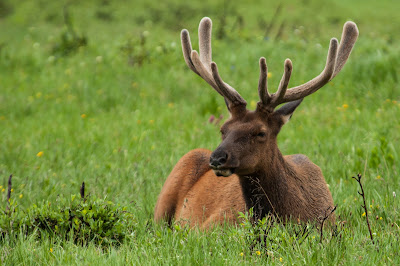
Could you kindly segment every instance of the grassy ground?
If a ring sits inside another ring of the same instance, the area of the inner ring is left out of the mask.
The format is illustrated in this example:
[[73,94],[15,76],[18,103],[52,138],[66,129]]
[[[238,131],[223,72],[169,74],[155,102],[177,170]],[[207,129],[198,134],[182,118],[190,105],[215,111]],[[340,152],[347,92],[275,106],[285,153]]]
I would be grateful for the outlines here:
[[[63,1],[0,1],[0,199],[5,209],[7,177],[14,174],[12,198],[21,208],[77,194],[81,183],[85,182],[88,193],[127,207],[134,217],[134,228],[121,245],[105,248],[90,242],[84,247],[55,236],[37,238],[36,234],[4,237],[0,246],[1,264],[126,264],[243,264],[272,262],[279,264],[377,264],[399,264],[400,222],[399,210],[400,178],[400,87],[398,82],[400,65],[398,2],[394,1],[336,1],[327,5],[315,0],[287,1],[279,7],[277,2],[211,1],[181,2],[174,0],[159,2],[137,1],[71,1],[66,10]],[[214,149],[220,141],[218,125],[207,123],[210,115],[228,117],[222,98],[187,68],[181,54],[179,31],[186,27],[191,33],[195,48],[198,23],[203,16],[212,17],[214,24],[213,54],[223,78],[237,89],[253,108],[257,102],[258,58],[265,55],[272,76],[269,80],[269,88],[277,87],[283,70],[284,58],[292,58],[294,68],[290,85],[295,86],[317,75],[323,68],[330,37],[339,37],[345,20],[353,20],[359,25],[360,36],[348,63],[335,80],[303,102],[288,125],[280,132],[279,145],[283,154],[304,153],[321,168],[338,207],[336,213],[340,226],[339,235],[334,237],[327,231],[321,244],[318,230],[310,226],[308,238],[296,239],[297,228],[277,226],[271,230],[269,244],[249,249],[252,228],[218,228],[206,233],[177,228],[173,230],[151,222],[155,202],[165,179],[178,159],[191,149],[200,147]],[[356,182],[351,177],[362,172],[371,225],[376,244],[370,242]],[[72,31],[66,26],[63,14],[68,14],[77,38],[71,42]],[[84,42],[82,36],[86,38],[87,45],[75,48]]]

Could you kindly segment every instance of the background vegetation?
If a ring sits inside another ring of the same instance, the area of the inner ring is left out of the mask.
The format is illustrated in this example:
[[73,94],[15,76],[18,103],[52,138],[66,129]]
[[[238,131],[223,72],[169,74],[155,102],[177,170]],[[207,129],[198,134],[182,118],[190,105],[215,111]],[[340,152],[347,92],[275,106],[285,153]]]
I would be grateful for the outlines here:
[[[1,0],[0,7],[0,197],[2,210],[0,224],[0,264],[126,264],[246,264],[262,262],[281,264],[350,264],[399,264],[400,236],[399,195],[400,97],[399,75],[400,63],[400,22],[398,1],[333,1],[329,3],[313,0],[265,1],[130,1],[90,0],[86,1]],[[228,114],[222,98],[186,67],[181,53],[179,31],[187,27],[196,50],[198,21],[205,16],[213,18],[213,53],[223,78],[238,90],[253,109],[257,101],[258,58],[265,55],[271,75],[268,87],[276,88],[281,77],[285,58],[292,58],[294,67],[290,85],[295,86],[317,75],[323,68],[330,37],[339,37],[345,20],[354,20],[359,27],[360,37],[346,66],[333,82],[305,100],[279,136],[279,145],[283,154],[303,153],[321,167],[337,205],[338,232],[325,231],[321,242],[318,226],[299,227],[294,225],[272,227],[265,242],[254,241],[269,222],[252,227],[245,221],[243,226],[218,228],[206,233],[178,227],[172,229],[152,223],[153,208],[164,180],[180,157],[191,149],[201,147],[213,149],[219,144],[219,123],[209,123],[210,116],[226,118]],[[351,177],[361,172],[375,245],[370,241],[357,184]],[[10,208],[7,212],[7,183],[10,173],[13,179]],[[86,183],[86,201],[77,196],[82,181]]]

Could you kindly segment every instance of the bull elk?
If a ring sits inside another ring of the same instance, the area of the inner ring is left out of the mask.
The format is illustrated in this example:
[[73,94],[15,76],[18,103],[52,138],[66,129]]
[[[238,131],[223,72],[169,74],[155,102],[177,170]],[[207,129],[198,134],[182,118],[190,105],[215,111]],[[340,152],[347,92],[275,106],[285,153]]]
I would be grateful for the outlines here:
[[[199,27],[199,53],[192,49],[188,31],[184,29],[181,33],[181,41],[184,58],[188,67],[202,78],[224,98],[231,117],[221,126],[222,142],[213,152],[205,149],[192,150],[181,158],[167,178],[156,203],[154,219],[158,221],[164,220],[170,223],[174,220],[179,220],[194,226],[206,228],[215,223],[236,223],[239,210],[243,212],[253,207],[254,219],[259,219],[270,213],[282,218],[306,221],[316,220],[333,207],[333,200],[320,168],[308,159],[305,155],[299,154],[283,156],[277,146],[277,136],[281,128],[290,118],[295,110],[305,97],[315,92],[335,77],[341,70],[345,64],[358,37],[358,30],[356,24],[352,22],[345,23],[340,44],[336,38],[331,39],[325,67],[320,75],[301,85],[287,89],[292,70],[292,62],[287,58],[284,63],[284,73],[276,93],[270,94],[267,88],[267,67],[265,57],[259,59],[260,73],[258,89],[260,99],[254,112],[246,109],[246,102],[237,91],[221,79],[216,63],[211,60],[211,35],[212,21],[206,17],[201,20]],[[282,103],[287,103],[276,110],[274,109]]]

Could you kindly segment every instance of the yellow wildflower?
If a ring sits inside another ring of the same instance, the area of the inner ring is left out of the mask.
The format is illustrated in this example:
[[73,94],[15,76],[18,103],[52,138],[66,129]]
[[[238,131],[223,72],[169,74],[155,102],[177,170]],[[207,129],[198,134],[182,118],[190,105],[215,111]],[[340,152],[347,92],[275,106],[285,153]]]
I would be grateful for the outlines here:
[[270,72],[268,72],[267,77],[270,78],[274,75]]
[[5,192],[5,188],[4,188],[0,191]]
[[39,151],[41,152],[38,152],[36,156],[39,157],[43,156],[44,152],[43,151]]
[[374,205],[370,205],[370,208],[374,207],[372,206]]
[[0,185],[0,189],[2,189],[4,187]]
[[51,254],[53,251],[53,249],[51,247],[50,250]]
[[14,192],[14,189],[12,187],[11,192]]
[[379,220],[382,220],[384,218],[380,217],[379,216]]
[[377,179],[381,179],[381,176],[379,175],[375,178]]
[[257,103],[255,102],[257,101],[252,100],[250,103],[250,107],[253,109],[255,109]]
[[20,199],[23,198],[23,194],[20,194],[19,197]]
[[345,109],[346,109],[350,106],[348,104],[344,104],[341,106]]
[[365,211],[362,215],[364,217],[366,215]]
[[279,259],[280,262],[283,262],[283,258],[281,256]]
[[81,114],[81,118],[85,119],[87,116],[86,114]]
[[241,251],[240,256],[244,256],[244,253],[242,252]]
[[262,254],[261,253],[260,251],[256,251],[256,253],[258,256]]

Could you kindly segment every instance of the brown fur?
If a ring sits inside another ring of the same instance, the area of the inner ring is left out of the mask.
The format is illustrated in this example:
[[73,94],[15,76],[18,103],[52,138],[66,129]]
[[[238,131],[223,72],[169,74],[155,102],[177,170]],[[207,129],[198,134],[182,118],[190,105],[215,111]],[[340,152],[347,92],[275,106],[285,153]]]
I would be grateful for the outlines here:
[[[228,120],[223,127],[226,142],[222,142],[220,147],[233,142],[237,144],[230,149],[231,159],[236,158],[242,162],[238,170],[239,175],[235,174],[228,177],[217,177],[209,165],[211,151],[203,149],[192,150],[180,159],[165,182],[156,205],[154,219],[158,221],[165,219],[170,223],[173,219],[192,225],[207,227],[214,223],[221,223],[225,221],[236,222],[237,213],[246,211],[250,207],[254,208],[255,218],[261,218],[270,212],[275,213],[278,217],[297,218],[303,221],[313,220],[324,215],[328,208],[333,208],[333,200],[319,167],[314,164],[304,155],[296,155],[282,156],[276,144],[276,138],[279,128],[270,128],[268,127],[281,125],[280,116],[275,116],[269,120],[264,118],[262,113],[254,112],[248,112],[242,118]],[[259,140],[255,133],[248,137],[248,132],[256,132],[260,129],[269,129],[264,139]]]
[[[252,207],[254,211],[254,219],[260,219],[269,214],[273,214],[283,220],[290,219],[305,221],[312,221],[326,216],[333,207],[333,199],[320,169],[305,156],[300,154],[283,156],[277,147],[277,136],[281,128],[290,118],[304,97],[313,93],[337,75],[347,61],[358,35],[357,26],[350,21],[345,24],[340,45],[336,39],[331,40],[325,68],[317,77],[297,87],[287,89],[293,65],[289,59],[285,60],[284,74],[276,94],[269,94],[267,87],[267,67],[265,58],[260,59],[259,102],[255,111],[246,110],[246,102],[236,90],[222,80],[218,72],[217,65],[211,61],[211,30],[212,24],[210,18],[203,18],[199,27],[199,43],[200,54],[192,50],[188,30],[181,31],[182,47],[185,61],[190,69],[201,77],[223,96],[232,117],[221,126],[222,142],[214,152],[203,149],[192,150],[181,158],[168,177],[159,196],[155,209],[154,219],[158,221],[165,220],[170,223],[174,220],[194,226],[207,228],[213,224],[226,222],[235,223],[239,212],[244,212]],[[287,103],[276,111],[275,109],[280,103]],[[331,221],[335,220],[332,214]]]

